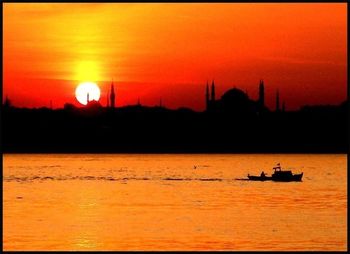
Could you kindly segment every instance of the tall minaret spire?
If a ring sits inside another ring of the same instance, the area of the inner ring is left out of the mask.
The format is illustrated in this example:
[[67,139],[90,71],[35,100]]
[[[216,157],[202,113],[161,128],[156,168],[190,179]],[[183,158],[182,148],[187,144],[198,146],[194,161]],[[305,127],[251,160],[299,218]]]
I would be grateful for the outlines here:
[[6,96],[4,104],[5,107],[10,107],[11,103],[7,95]]
[[111,108],[114,108],[115,106],[115,96],[114,87],[113,80],[111,86],[110,100]]
[[215,101],[215,87],[214,80],[212,81],[211,92],[211,101]]
[[109,103],[110,105],[109,100],[109,90],[107,93],[107,107],[108,109],[110,107]]
[[89,93],[87,93],[87,105],[89,102]]
[[210,99],[209,90],[209,85],[207,80],[206,91],[206,110],[209,110]]
[[277,88],[276,99],[276,112],[279,112],[280,111],[279,98],[279,91]]

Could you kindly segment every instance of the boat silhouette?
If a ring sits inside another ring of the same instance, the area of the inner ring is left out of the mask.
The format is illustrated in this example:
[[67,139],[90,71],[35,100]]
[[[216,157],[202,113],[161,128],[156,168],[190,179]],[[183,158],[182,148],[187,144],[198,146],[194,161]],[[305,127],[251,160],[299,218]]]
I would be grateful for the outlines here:
[[282,170],[282,169],[279,162],[276,167],[273,167],[274,171],[274,172],[271,176],[267,176],[263,170],[260,176],[256,176],[248,174],[248,179],[235,179],[238,180],[242,180],[261,181],[266,181],[271,180],[269,181],[285,182],[298,181],[302,181],[303,172],[299,174],[293,174],[291,170]]

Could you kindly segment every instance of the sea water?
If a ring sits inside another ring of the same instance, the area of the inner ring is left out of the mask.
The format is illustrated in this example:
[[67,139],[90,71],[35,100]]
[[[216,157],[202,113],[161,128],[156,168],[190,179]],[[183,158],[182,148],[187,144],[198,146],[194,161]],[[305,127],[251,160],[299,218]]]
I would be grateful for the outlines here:
[[[114,154],[4,154],[3,159],[3,250],[273,250],[347,250],[347,155],[272,154]],[[304,173],[302,182],[238,181],[234,178],[246,178],[247,174],[260,175],[262,170],[269,175],[276,163],[281,163],[282,168],[290,169],[295,173]]]

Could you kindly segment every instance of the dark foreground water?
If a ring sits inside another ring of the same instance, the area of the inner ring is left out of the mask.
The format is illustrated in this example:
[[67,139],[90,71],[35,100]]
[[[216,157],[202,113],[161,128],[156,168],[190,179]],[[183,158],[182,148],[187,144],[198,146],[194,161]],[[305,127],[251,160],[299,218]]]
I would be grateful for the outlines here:
[[[43,155],[5,154],[3,160],[3,250],[347,250],[347,155],[207,155],[166,155],[56,154]],[[273,167],[277,162],[296,173],[304,172],[303,181],[286,183],[236,181],[235,178],[246,177],[247,173],[260,175],[261,169],[271,175]]]

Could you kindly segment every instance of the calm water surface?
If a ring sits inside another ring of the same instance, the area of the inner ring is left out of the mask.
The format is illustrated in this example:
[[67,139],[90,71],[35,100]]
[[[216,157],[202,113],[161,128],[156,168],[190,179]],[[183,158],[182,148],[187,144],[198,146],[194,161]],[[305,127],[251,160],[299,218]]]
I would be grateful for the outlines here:
[[[52,154],[48,155],[4,154],[3,159],[3,250],[347,250],[347,155],[148,155]],[[236,181],[235,178],[246,177],[247,173],[260,175],[261,169],[271,175],[273,167],[277,162],[296,173],[304,172],[303,182],[292,182],[288,183]]]

